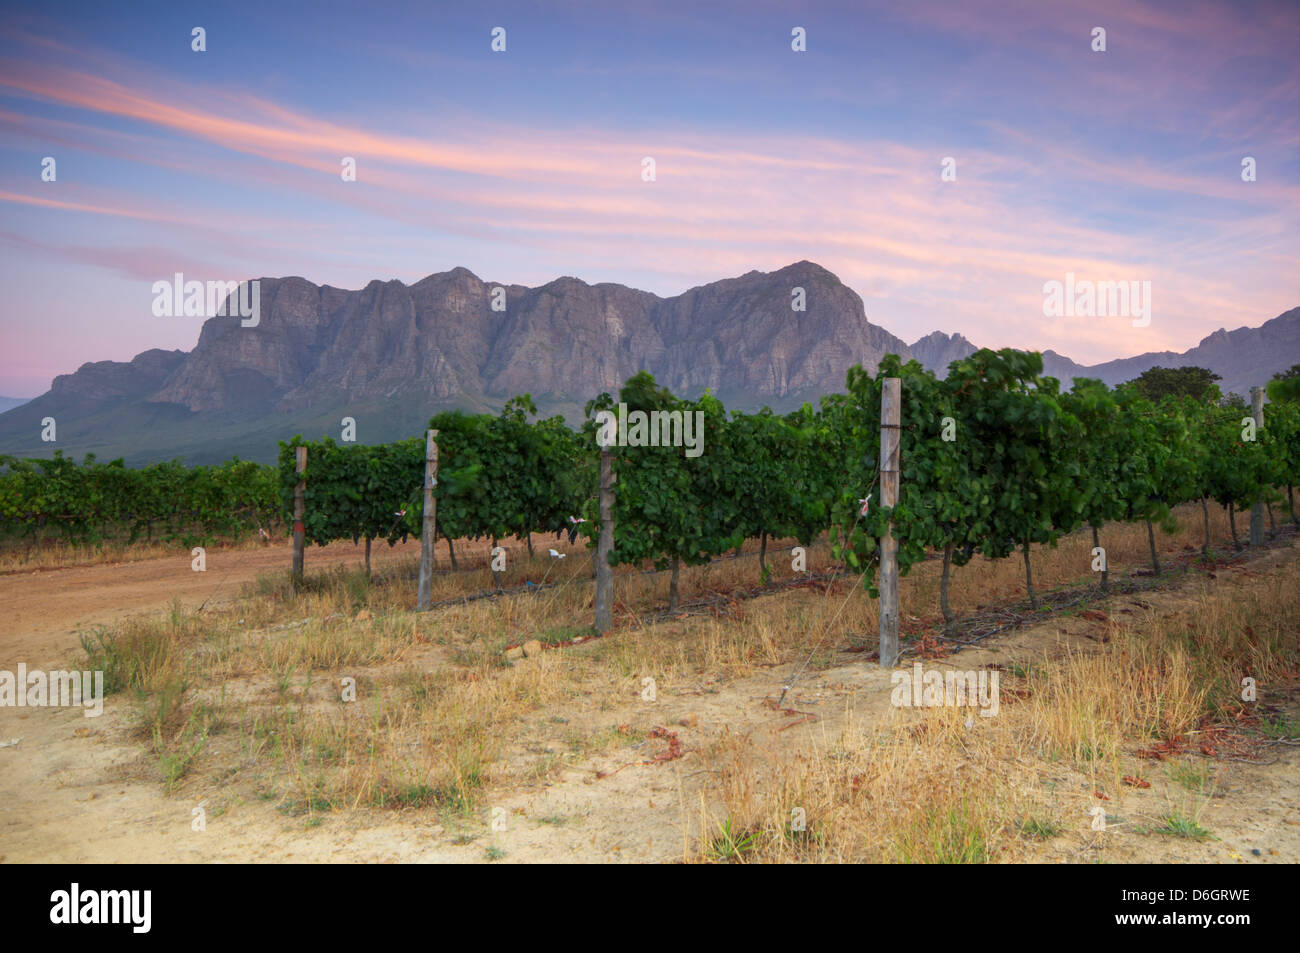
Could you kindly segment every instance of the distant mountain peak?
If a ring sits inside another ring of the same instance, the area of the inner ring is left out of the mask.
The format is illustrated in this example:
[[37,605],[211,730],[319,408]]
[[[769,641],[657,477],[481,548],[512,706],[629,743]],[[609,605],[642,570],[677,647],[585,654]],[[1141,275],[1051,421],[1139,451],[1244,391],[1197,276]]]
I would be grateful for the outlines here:
[[915,342],[911,346],[912,355],[928,370],[941,376],[945,374],[949,365],[956,360],[960,360],[974,353],[978,348],[959,333],[948,334],[941,331],[934,331]]
[[911,346],[914,347],[919,344],[928,343],[937,344],[941,343],[946,344],[958,344],[962,343],[967,344],[971,343],[960,332],[955,332],[950,334],[937,330],[921,338]]

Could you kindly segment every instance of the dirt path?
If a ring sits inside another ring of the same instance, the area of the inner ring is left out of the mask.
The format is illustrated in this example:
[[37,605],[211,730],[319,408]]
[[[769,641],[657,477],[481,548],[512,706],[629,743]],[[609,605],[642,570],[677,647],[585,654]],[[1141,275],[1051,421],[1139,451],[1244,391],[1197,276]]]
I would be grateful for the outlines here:
[[[187,607],[233,601],[242,584],[255,581],[258,575],[286,570],[292,555],[283,544],[260,549],[208,549],[205,572],[193,572],[188,554],[167,558],[0,575],[0,669],[12,670],[19,660],[32,667],[63,661],[67,652],[78,648],[77,628],[112,623],[137,613],[167,609],[174,597]],[[308,548],[308,570],[360,563],[365,547],[337,544],[322,548]],[[377,567],[404,557],[419,556],[419,541],[409,541],[391,548],[386,545],[373,546],[372,565]]]

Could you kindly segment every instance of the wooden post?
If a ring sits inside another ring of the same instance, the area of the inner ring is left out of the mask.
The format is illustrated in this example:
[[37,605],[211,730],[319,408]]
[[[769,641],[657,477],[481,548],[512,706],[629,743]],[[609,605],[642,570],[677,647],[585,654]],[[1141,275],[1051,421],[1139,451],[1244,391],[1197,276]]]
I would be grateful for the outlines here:
[[[892,534],[892,519],[880,544],[880,581],[879,664],[883,667],[892,667],[897,663],[899,655],[899,621],[897,541]],[[899,378],[887,378],[883,380],[881,411],[881,445],[880,468],[881,506],[894,507],[899,497],[900,393],[901,382]]]
[[304,559],[305,529],[303,521],[305,514],[305,479],[304,475],[307,463],[307,447],[299,445],[296,449],[296,464],[295,471],[298,476],[294,492],[292,577],[295,586],[302,584],[304,576]]
[[596,558],[595,629],[603,635],[612,628],[612,596],[613,570],[609,562],[613,549],[613,498],[612,454],[608,448],[602,448],[600,459],[599,517],[601,521]]
[[421,551],[417,603],[417,611],[427,610],[431,603],[432,576],[435,559],[434,547],[436,531],[436,501],[434,493],[437,483],[438,463],[437,430],[428,430],[426,437],[426,463],[421,538]]
[[[1251,546],[1260,546],[1263,542],[1264,532],[1265,504],[1261,501],[1252,505],[1250,519],[1249,541]],[[1260,432],[1264,426],[1263,407],[1264,387],[1254,385],[1251,389],[1251,408],[1256,431],[1255,437],[1257,441],[1263,436]]]

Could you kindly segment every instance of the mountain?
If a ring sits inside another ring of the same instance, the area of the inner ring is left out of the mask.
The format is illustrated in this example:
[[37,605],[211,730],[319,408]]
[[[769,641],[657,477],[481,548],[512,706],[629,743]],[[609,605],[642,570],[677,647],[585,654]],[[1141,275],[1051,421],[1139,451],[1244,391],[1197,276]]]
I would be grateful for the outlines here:
[[[358,439],[369,443],[419,433],[432,413],[442,409],[494,410],[515,393],[531,393],[541,410],[578,419],[584,402],[646,368],[674,392],[694,397],[709,387],[730,407],[787,409],[842,388],[847,368],[859,362],[872,371],[888,351],[911,357],[906,343],[867,321],[861,299],[828,270],[805,260],[771,273],[751,272],[665,298],[616,284],[591,284],[566,276],[537,288],[485,281],[462,267],[412,283],[373,281],[357,292],[313,284],[301,278],[261,278],[258,326],[245,328],[237,315],[208,318],[193,352],[149,350],[129,362],[96,362],[57,378],[48,393],[0,417],[0,453],[47,456],[53,447],[138,463],[178,455],[193,463],[217,461],[236,454],[248,459],[273,460],[277,441],[298,432],[338,434],[343,416],[356,418]],[[58,442],[40,442],[41,419],[56,418]],[[803,311],[791,307],[798,288],[803,289]],[[499,294],[505,309],[491,307]]]
[[1047,372],[1066,381],[1072,376],[1097,377],[1112,386],[1134,378],[1153,366],[1175,367],[1188,366],[1206,367],[1223,377],[1217,384],[1224,394],[1237,393],[1248,399],[1251,386],[1265,384],[1274,375],[1300,361],[1300,308],[1293,308],[1255,328],[1242,327],[1232,331],[1221,328],[1201,340],[1198,345],[1184,352],[1149,352],[1135,357],[1115,360],[1088,367],[1082,367],[1051,352],[1044,353],[1045,369],[1051,356],[1053,369]]
[[911,349],[912,355],[928,370],[940,376],[945,376],[948,367],[953,361],[963,359],[979,349],[961,334],[949,335],[939,331],[935,331],[912,344]]
[[[1058,378],[1067,389],[1075,377],[1097,378],[1112,387],[1135,378],[1153,366],[1171,367],[1198,366],[1209,368],[1223,378],[1217,383],[1224,394],[1237,393],[1248,399],[1251,386],[1265,384],[1275,374],[1300,362],[1300,308],[1294,308],[1254,328],[1241,327],[1231,332],[1221,329],[1202,339],[1197,346],[1183,352],[1152,352],[1089,366],[1080,364],[1052,350],[1043,351],[1044,374]],[[934,332],[911,345],[912,354],[927,368],[942,375],[950,362],[969,355],[977,348],[960,335]]]
[[[859,363],[873,372],[886,352],[917,360],[938,373],[977,348],[964,337],[935,331],[910,346],[867,320],[861,298],[829,271],[805,260],[770,273],[754,271],[666,298],[620,285],[562,277],[538,288],[485,281],[461,267],[411,283],[375,280],[358,291],[316,285],[298,277],[260,279],[259,324],[246,328],[236,315],[209,318],[192,352],[149,350],[128,362],[96,361],[55,379],[48,393],[0,414],[0,453],[46,457],[57,447],[77,457],[87,452],[136,464],[179,456],[191,463],[217,462],[232,457],[273,461],[278,441],[297,433],[339,435],[343,417],[355,418],[358,441],[370,443],[418,434],[438,410],[496,411],[511,395],[530,393],[542,412],[579,420],[585,402],[646,368],[675,393],[693,397],[710,387],[729,408],[785,410],[843,389],[847,367]],[[1163,351],[1086,367],[1051,351],[1044,352],[1045,371],[1068,385],[1074,376],[1098,377],[1114,386],[1153,366],[1205,365],[1223,376],[1222,389],[1241,393],[1300,360],[1299,307],[1253,329],[1219,330],[1182,355]],[[56,418],[57,442],[41,442],[42,420]],[[796,289],[803,289],[804,310],[795,310]]]

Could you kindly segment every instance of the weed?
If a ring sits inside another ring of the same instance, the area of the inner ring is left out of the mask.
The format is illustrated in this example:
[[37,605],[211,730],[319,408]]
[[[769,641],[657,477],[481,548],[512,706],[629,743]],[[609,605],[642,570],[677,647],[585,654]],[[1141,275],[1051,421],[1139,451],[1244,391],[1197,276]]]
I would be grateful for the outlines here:
[[1064,829],[1062,825],[1050,819],[1044,818],[1030,817],[1021,822],[1019,829],[1024,836],[1037,840],[1047,840],[1057,836],[1062,833]]
[[718,833],[710,841],[706,851],[707,856],[715,862],[728,863],[743,860],[745,854],[754,850],[757,845],[757,833],[733,829],[733,819],[728,817],[718,825]]
[[1174,811],[1161,818],[1164,822],[1162,826],[1153,828],[1143,829],[1141,833],[1157,833],[1197,841],[1202,841],[1213,838],[1211,833],[1200,825],[1197,821],[1178,811]]

